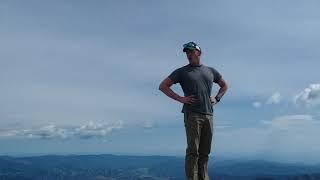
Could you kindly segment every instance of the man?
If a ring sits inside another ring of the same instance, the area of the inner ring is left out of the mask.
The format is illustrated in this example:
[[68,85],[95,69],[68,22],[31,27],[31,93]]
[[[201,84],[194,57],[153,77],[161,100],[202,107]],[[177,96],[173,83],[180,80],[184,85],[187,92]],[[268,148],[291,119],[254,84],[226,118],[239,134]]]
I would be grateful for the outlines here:
[[[211,147],[213,132],[213,105],[217,104],[225,93],[227,89],[227,85],[221,74],[215,69],[211,67],[203,65],[200,61],[201,49],[195,42],[190,42],[183,45],[183,52],[185,52],[189,62],[187,65],[176,69],[165,79],[160,83],[159,90],[160,90],[169,97],[179,102],[183,103],[182,113],[184,113],[184,122],[187,139],[187,144],[185,160],[185,173],[188,180],[209,180],[208,169],[208,160]],[[184,97],[181,97],[170,89],[171,85],[176,83],[180,84],[184,93]],[[211,97],[211,93],[213,82],[217,83],[221,87],[216,95]]]

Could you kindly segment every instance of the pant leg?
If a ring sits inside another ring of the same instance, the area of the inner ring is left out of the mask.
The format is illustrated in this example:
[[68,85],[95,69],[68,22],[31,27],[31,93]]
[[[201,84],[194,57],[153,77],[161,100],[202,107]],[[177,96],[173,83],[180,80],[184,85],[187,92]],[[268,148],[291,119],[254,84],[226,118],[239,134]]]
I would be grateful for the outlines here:
[[209,115],[203,115],[205,116],[205,120],[202,127],[200,137],[199,151],[198,170],[198,179],[201,180],[208,180],[210,179],[208,173],[208,164],[209,156],[211,149],[212,140],[213,134],[213,116]]
[[184,113],[184,122],[186,133],[187,140],[187,144],[185,160],[185,173],[188,180],[198,180],[198,169],[199,149],[200,139],[202,122],[201,118],[202,118],[200,114],[191,112],[188,112]]

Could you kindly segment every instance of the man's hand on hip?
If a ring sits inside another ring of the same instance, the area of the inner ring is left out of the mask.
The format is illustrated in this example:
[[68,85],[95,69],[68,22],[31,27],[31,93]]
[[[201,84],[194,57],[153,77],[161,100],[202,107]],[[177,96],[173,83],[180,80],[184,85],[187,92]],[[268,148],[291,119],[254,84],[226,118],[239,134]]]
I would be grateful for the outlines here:
[[212,105],[216,105],[218,102],[215,97],[211,96],[210,98]]
[[179,102],[186,104],[191,104],[197,99],[193,97],[195,96],[194,95],[190,95],[186,97],[181,97],[179,98]]

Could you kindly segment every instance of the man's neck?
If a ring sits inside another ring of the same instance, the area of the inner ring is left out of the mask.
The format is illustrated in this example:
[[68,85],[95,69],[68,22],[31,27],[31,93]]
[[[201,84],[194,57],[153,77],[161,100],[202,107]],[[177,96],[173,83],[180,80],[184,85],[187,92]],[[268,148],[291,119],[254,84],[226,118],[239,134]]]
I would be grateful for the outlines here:
[[189,64],[192,66],[201,66],[202,65],[200,61],[200,59],[196,60],[198,61],[193,62],[189,61]]

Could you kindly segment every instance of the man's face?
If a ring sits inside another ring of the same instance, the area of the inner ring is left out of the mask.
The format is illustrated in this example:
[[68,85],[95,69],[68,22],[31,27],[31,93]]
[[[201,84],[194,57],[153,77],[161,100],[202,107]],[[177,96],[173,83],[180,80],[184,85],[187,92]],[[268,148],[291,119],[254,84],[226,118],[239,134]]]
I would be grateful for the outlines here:
[[189,61],[192,61],[197,60],[198,56],[200,56],[200,52],[197,50],[186,49],[186,54]]

